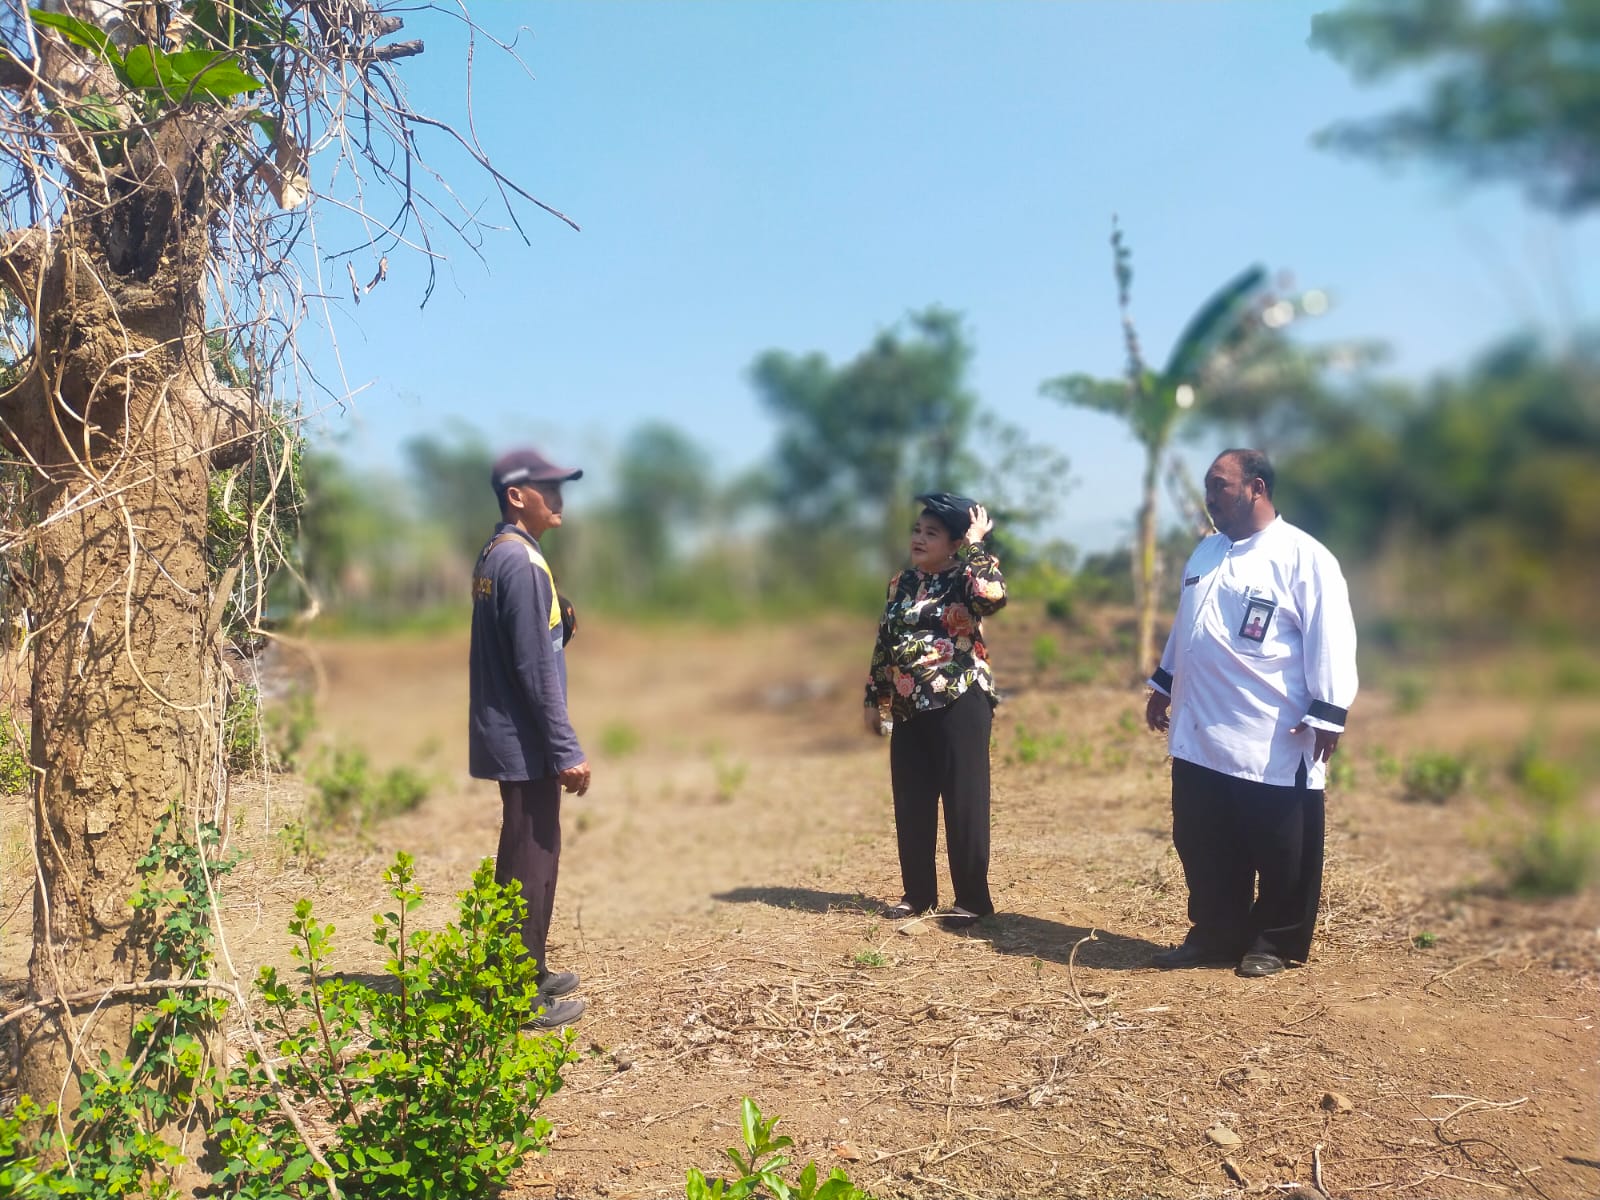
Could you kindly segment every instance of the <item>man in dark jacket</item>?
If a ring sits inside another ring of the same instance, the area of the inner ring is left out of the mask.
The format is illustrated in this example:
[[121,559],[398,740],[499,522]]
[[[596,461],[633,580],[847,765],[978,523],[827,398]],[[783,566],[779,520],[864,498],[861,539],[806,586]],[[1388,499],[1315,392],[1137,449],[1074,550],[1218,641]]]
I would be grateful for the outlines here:
[[570,608],[565,614],[537,539],[562,523],[562,484],[582,477],[582,470],[556,466],[533,449],[508,452],[494,464],[490,477],[503,517],[474,567],[470,662],[469,770],[474,777],[498,781],[503,805],[503,821],[497,857],[497,881],[518,880],[528,909],[521,936],[528,954],[537,962],[543,1011],[535,1024],[550,1029],[575,1021],[584,1011],[584,1001],[572,995],[579,983],[575,972],[550,972],[545,955],[560,861],[560,793],[586,794],[591,770],[567,715],[565,649],[572,627]]

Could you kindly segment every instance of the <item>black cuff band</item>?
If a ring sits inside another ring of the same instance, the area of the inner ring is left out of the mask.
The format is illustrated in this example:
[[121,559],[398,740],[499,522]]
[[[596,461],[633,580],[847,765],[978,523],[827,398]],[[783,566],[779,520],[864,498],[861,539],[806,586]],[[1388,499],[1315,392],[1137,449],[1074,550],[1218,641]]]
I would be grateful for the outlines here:
[[1348,710],[1320,700],[1313,700],[1308,707],[1307,715],[1314,718],[1342,726],[1347,724]]
[[1151,676],[1150,682],[1159,688],[1170,693],[1172,685],[1172,673],[1158,667]]

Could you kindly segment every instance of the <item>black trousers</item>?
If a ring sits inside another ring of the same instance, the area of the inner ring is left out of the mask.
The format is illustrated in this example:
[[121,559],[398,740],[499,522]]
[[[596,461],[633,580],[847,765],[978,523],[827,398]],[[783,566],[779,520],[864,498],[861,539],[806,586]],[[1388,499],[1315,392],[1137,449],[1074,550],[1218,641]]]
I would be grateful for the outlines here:
[[1325,803],[1324,791],[1243,780],[1176,758],[1172,762],[1173,837],[1189,889],[1188,916],[1193,926],[1187,940],[1222,954],[1270,953],[1288,961],[1307,960],[1319,904],[1324,859]]
[[520,882],[527,909],[521,932],[524,948],[537,964],[541,985],[549,972],[546,957],[546,945],[553,912],[561,844],[560,815],[561,787],[557,778],[499,782],[504,814],[496,862],[496,882],[504,884],[512,880]]
[[947,852],[956,905],[983,917],[994,911],[988,885],[990,842],[990,769],[989,748],[993,712],[988,695],[974,686],[951,705],[895,721],[890,748],[891,776],[898,846],[905,900],[917,909],[936,907],[938,890],[935,858],[939,801],[943,799]]

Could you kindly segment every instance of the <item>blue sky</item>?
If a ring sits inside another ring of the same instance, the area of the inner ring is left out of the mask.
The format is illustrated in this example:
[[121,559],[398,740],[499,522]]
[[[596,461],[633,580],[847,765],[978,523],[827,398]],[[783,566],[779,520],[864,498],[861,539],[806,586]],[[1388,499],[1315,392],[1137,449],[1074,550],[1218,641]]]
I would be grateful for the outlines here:
[[[1332,121],[1381,110],[1396,94],[1356,88],[1337,65],[1305,44],[1318,3],[751,3],[660,0],[549,4],[479,1],[473,14],[489,32],[518,42],[533,79],[491,46],[478,46],[474,116],[481,140],[506,174],[583,225],[581,234],[538,212],[523,211],[531,246],[510,232],[489,238],[484,264],[459,247],[425,310],[422,262],[392,253],[388,282],[335,316],[346,378],[361,396],[321,425],[362,462],[391,464],[403,439],[459,416],[505,444],[534,437],[555,457],[592,466],[599,495],[607,453],[634,424],[664,418],[692,432],[727,475],[760,459],[774,434],[744,375],[757,353],[773,347],[846,359],[909,310],[937,302],[965,313],[977,350],[971,382],[984,404],[1068,454],[1075,483],[1053,532],[1096,550],[1127,534],[1137,497],[1138,448],[1112,419],[1065,409],[1037,395],[1040,380],[1073,370],[1117,374],[1123,359],[1107,241],[1114,212],[1135,251],[1135,312],[1148,353],[1159,362],[1190,312],[1219,284],[1252,261],[1292,271],[1298,285],[1326,287],[1337,307],[1306,330],[1311,339],[1384,338],[1395,350],[1389,372],[1414,377],[1459,365],[1498,336],[1529,326],[1558,337],[1592,314],[1594,222],[1562,223],[1535,212],[1505,187],[1467,192],[1423,165],[1395,172],[1313,149],[1311,135]],[[465,57],[449,21],[419,13],[407,25],[429,48],[401,66],[418,107],[447,115],[461,112]],[[440,154],[458,193],[495,211],[490,187],[471,168]]]

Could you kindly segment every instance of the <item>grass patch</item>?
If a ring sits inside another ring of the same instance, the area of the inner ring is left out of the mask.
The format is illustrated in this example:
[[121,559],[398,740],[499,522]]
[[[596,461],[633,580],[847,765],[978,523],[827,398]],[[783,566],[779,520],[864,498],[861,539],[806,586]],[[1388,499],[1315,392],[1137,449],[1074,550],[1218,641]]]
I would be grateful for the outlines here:
[[599,750],[602,755],[609,758],[624,758],[637,751],[642,743],[641,736],[636,728],[624,721],[612,721],[602,728],[599,739]]
[[1456,797],[1466,785],[1470,772],[1469,764],[1463,757],[1445,752],[1431,751],[1417,755],[1407,762],[1402,777],[1404,796],[1407,801],[1443,804]]
[[1595,881],[1600,871],[1600,822],[1582,805],[1584,778],[1575,766],[1545,757],[1536,746],[1526,746],[1513,757],[1508,773],[1515,790],[1516,809],[1512,818],[1513,833],[1499,856],[1510,893],[1529,899],[1571,895]]

